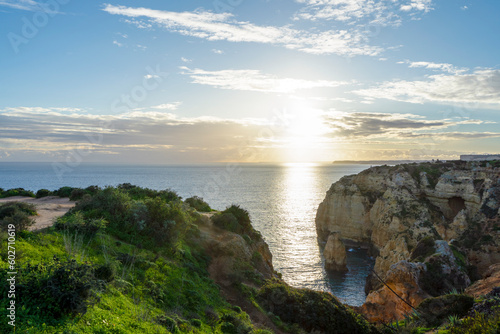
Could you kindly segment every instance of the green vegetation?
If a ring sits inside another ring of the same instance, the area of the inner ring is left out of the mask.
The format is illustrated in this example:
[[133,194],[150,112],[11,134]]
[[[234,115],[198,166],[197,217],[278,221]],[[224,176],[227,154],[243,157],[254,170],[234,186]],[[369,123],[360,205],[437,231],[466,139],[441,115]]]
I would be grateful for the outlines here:
[[188,198],[185,201],[185,203],[189,204],[192,208],[200,212],[211,212],[212,210],[209,205],[209,204],[204,201],[203,198],[196,196]]
[[442,163],[436,164],[438,163],[413,163],[411,164],[406,164],[402,165],[406,171],[410,174],[415,181],[419,184],[421,179],[420,175],[423,171],[426,175],[429,183],[430,188],[434,189],[438,181],[439,177],[451,167],[451,164]]
[[22,188],[17,188],[6,190],[0,188],[0,198],[4,198],[18,196],[22,196],[35,197],[35,195],[32,191],[26,190]]
[[28,227],[34,224],[34,221],[29,217],[37,214],[36,209],[34,205],[22,202],[8,202],[0,205],[0,231],[7,231],[8,225],[12,224],[16,226],[16,231],[26,231]]
[[[155,191],[127,185],[115,188],[86,190],[77,206],[56,222],[55,226],[42,232],[18,232],[16,243],[17,277],[16,332],[29,333],[267,333],[256,329],[245,312],[236,310],[221,297],[219,287],[210,279],[207,268],[210,260],[200,246],[197,227],[193,223],[199,216],[172,191]],[[0,234],[0,293],[5,297],[9,288],[8,280],[7,233]],[[7,319],[9,299],[0,299],[0,317]],[[4,321],[0,323],[0,333],[12,333],[11,326]],[[10,208],[1,208],[5,219],[10,218]],[[15,212],[21,212],[27,207],[15,205]],[[75,193],[64,188],[61,194]]]
[[457,334],[495,334],[499,332],[500,328],[500,288],[496,287],[490,294],[474,301],[472,297],[461,294],[450,294],[434,298],[430,298],[425,300],[417,307],[417,311],[403,320],[391,325],[395,333],[404,333],[413,334],[426,333],[432,330],[436,333]]
[[243,209],[238,205],[233,204],[212,218],[214,225],[220,228],[248,237],[252,240],[261,240],[261,234],[252,227],[250,218],[249,214],[247,210]]
[[379,331],[374,327],[368,324],[362,317],[343,305],[331,294],[307,289],[301,289],[293,288],[278,280],[271,280],[258,291],[257,299],[262,306],[269,312],[275,315],[278,319],[287,323],[296,324],[308,332],[314,332],[338,334],[367,333],[378,333]]
[[415,262],[424,262],[425,259],[435,253],[435,240],[433,236],[428,236],[419,241],[415,248],[412,252],[410,259]]
[[417,308],[417,312],[421,315],[420,320],[424,326],[429,327],[439,326],[441,324],[446,320],[448,320],[450,316],[461,317],[465,316],[474,304],[474,299],[469,296],[461,294],[448,294],[437,297],[424,300]]

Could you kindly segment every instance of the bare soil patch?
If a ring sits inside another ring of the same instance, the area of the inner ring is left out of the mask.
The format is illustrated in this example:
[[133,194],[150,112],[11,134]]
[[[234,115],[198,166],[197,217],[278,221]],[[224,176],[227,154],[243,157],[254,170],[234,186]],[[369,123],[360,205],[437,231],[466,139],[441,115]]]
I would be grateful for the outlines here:
[[37,198],[16,196],[0,199],[0,203],[13,202],[27,202],[35,205],[38,215],[33,217],[36,223],[29,228],[31,230],[37,230],[52,226],[56,219],[62,216],[72,208],[75,206],[75,202],[71,201],[67,198],[62,198],[54,196],[50,196],[37,199]]

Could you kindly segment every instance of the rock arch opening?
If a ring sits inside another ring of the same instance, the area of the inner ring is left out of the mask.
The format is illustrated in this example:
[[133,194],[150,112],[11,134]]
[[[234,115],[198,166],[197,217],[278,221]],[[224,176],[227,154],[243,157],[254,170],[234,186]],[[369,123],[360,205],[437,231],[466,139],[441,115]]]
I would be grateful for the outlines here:
[[460,197],[453,197],[448,199],[448,204],[451,211],[451,218],[453,218],[462,210],[466,208],[464,199]]

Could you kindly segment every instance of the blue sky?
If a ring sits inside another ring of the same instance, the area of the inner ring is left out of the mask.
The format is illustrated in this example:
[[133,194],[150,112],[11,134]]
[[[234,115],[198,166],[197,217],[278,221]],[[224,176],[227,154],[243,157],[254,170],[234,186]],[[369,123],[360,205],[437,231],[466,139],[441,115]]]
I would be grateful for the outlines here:
[[453,159],[465,153],[498,153],[500,110],[500,25],[500,3],[496,1],[462,0],[306,0],[118,1],[110,2],[59,0],[0,0],[0,161],[67,161],[143,163],[196,163],[230,161],[253,162],[306,162],[342,160],[397,159]]

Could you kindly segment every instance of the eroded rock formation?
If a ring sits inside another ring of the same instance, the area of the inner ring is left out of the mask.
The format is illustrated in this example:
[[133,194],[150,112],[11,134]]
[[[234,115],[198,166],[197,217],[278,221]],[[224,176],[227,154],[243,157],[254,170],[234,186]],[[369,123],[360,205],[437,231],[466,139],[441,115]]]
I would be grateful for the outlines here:
[[[438,295],[452,289],[464,289],[469,285],[475,269],[481,276],[491,264],[500,263],[500,167],[486,167],[484,162],[429,163],[374,167],[355,175],[347,176],[333,184],[318,209],[316,223],[319,238],[325,240],[333,230],[339,233],[345,241],[354,242],[371,248],[376,258],[374,270],[378,275],[392,281],[396,289],[409,298],[419,289],[431,295]],[[394,305],[388,308],[400,315],[408,310],[391,298],[373,274],[367,284],[367,292],[377,293],[368,297],[366,309],[375,310],[376,305]],[[409,283],[406,278],[398,283],[397,279],[405,276],[392,275],[393,266],[406,268],[408,262],[422,263],[427,274],[419,277],[428,285],[440,279],[441,283],[422,287],[420,282]],[[430,251],[413,255],[419,243],[427,239]],[[419,298],[415,298],[413,302],[418,303]],[[428,273],[436,273],[435,277]],[[403,289],[398,286],[408,287]]]
[[325,269],[331,271],[347,271],[346,258],[346,248],[340,237],[339,233],[334,232],[329,235],[324,251],[325,263]]

